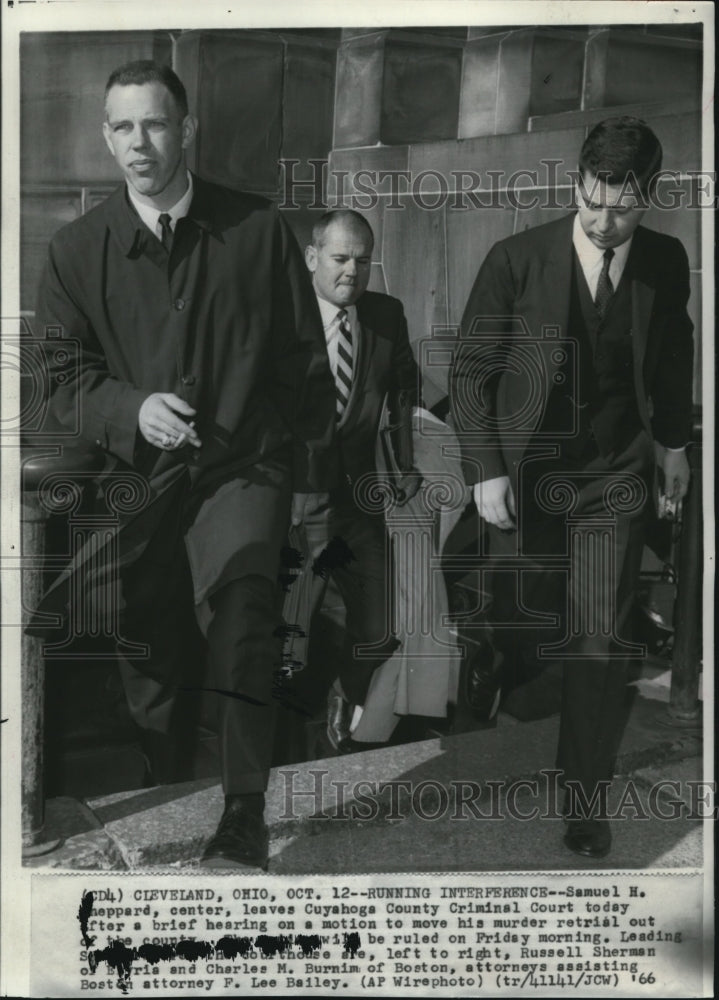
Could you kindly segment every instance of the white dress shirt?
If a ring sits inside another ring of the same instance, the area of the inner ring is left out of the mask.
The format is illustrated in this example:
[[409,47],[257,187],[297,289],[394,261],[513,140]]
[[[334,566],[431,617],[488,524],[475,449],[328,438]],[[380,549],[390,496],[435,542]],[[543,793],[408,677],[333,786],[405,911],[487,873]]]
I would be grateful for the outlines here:
[[[604,255],[606,251],[596,246],[589,238],[582,228],[578,213],[574,218],[573,235],[573,244],[593,300],[596,296],[597,287],[604,261]],[[616,292],[627,261],[633,237],[631,237],[620,245],[613,248],[614,254],[609,267],[609,277]]]
[[138,214],[147,227],[161,240],[162,232],[159,222],[160,214],[168,214],[170,218],[170,228],[174,232],[177,221],[188,214],[193,195],[193,184],[191,172],[187,171],[188,187],[186,191],[174,206],[169,209],[162,211],[138,201],[131,188],[128,184],[128,194]]

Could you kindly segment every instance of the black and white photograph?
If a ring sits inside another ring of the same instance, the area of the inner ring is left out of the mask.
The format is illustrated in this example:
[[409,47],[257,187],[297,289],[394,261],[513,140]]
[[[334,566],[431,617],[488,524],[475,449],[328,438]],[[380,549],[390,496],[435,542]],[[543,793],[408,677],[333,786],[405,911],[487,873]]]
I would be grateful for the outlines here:
[[477,2],[206,6],[78,2],[4,5],[3,22],[1,471],[2,996],[300,995],[681,997],[713,995],[714,709],[713,664],[714,298],[714,15],[712,3]]

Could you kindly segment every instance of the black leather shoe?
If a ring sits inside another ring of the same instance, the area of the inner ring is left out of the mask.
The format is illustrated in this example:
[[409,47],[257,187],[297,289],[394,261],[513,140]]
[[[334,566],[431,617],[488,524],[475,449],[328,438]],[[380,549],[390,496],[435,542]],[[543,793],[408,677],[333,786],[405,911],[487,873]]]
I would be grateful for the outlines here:
[[267,870],[269,850],[269,831],[264,821],[262,809],[248,808],[242,802],[243,796],[227,796],[226,807],[216,832],[206,846],[200,861],[200,867],[215,869],[256,868]]
[[350,739],[351,705],[332,687],[328,693],[327,704],[327,737],[333,749],[337,752],[342,752],[340,748]]
[[564,837],[564,844],[575,853],[585,857],[600,859],[604,857],[609,853],[611,846],[611,832],[608,820],[589,820],[569,819]]

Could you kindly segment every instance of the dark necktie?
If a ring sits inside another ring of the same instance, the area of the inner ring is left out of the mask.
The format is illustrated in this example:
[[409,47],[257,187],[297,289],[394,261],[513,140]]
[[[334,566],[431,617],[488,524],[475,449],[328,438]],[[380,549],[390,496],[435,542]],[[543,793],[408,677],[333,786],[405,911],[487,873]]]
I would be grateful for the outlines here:
[[613,285],[609,276],[609,271],[612,260],[615,254],[613,249],[607,249],[604,253],[604,257],[602,269],[598,281],[594,303],[599,313],[603,318],[614,291]]
[[172,248],[173,234],[171,226],[171,216],[167,213],[161,213],[158,220],[161,230],[161,241],[163,246],[169,254]]
[[345,411],[348,402],[352,384],[353,355],[352,350],[352,335],[347,310],[341,309],[338,313],[339,324],[338,329],[338,346],[337,365],[335,381],[337,398],[336,403],[336,419],[340,420]]

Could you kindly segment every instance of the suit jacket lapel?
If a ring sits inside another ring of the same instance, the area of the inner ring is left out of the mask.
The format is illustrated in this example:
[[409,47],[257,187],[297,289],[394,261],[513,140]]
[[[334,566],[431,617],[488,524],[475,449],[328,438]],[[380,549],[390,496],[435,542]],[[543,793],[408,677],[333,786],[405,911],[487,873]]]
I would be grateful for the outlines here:
[[655,293],[654,268],[646,246],[643,231],[639,227],[635,232],[627,262],[628,276],[631,282],[632,300],[632,340],[635,368],[641,372],[646,350],[651,314]]
[[[574,214],[560,220],[542,264],[536,296],[537,315],[531,331],[533,336],[540,340],[547,376],[546,392],[552,391],[554,373],[559,363],[556,338],[566,338],[569,334],[569,318],[571,281],[573,262],[572,230]],[[546,326],[550,328],[548,337],[542,333]]]

